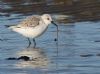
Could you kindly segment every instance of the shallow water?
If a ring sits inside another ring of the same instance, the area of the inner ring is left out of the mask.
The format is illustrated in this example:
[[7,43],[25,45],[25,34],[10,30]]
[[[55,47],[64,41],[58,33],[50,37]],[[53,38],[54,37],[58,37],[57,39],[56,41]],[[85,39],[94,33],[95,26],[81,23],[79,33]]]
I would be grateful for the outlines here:
[[[51,25],[49,27],[47,31],[40,37],[36,39],[37,45],[35,49],[34,47],[33,49],[32,44],[30,48],[27,48],[28,42],[27,44],[27,39],[17,33],[13,32],[5,27],[4,25],[15,25],[27,16],[30,15],[28,16],[32,15],[30,13],[27,15],[20,13],[8,13],[10,12],[5,13],[1,12],[0,21],[0,63],[0,74],[100,74],[100,22],[91,22],[89,21],[85,22],[66,23],[67,20],[64,19],[68,18],[73,17],[73,16],[58,14],[53,13],[53,11],[51,15],[59,26],[59,31],[58,42],[53,40],[56,38],[56,30],[55,26]],[[28,56],[28,57],[33,60],[26,61],[22,60],[7,60],[7,58],[13,58],[13,57],[17,58],[21,56]]]

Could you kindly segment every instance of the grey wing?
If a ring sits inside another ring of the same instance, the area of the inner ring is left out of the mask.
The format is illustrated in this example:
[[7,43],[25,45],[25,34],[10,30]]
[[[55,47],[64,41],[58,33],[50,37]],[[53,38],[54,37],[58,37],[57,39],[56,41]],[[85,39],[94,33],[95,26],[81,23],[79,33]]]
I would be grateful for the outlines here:
[[29,27],[34,27],[38,25],[39,25],[40,20],[40,16],[30,16],[28,17],[21,22],[20,22],[18,26]]

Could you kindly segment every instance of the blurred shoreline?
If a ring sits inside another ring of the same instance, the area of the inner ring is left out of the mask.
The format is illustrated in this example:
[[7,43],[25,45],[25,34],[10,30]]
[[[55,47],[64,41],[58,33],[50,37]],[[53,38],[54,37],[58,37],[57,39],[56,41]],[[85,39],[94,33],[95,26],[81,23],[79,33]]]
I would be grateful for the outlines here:
[[[88,21],[99,21],[100,19],[100,1],[98,0],[99,1],[91,0],[75,0],[77,1],[71,0],[63,0],[61,1],[57,0],[59,1],[55,0],[54,1],[52,0],[47,0],[41,1],[43,0],[37,1],[39,0],[35,1],[29,0],[25,2],[24,0],[19,0],[21,1],[17,0],[12,1],[8,0],[2,0],[0,3],[0,12],[2,13],[6,13],[5,16],[10,16],[8,15],[13,13],[18,14],[22,14],[26,15],[39,14],[47,13],[54,14],[59,14],[70,15],[74,17],[73,20],[75,21],[69,20],[66,21],[69,22],[73,22]],[[1,14],[0,14],[1,17],[3,15]]]

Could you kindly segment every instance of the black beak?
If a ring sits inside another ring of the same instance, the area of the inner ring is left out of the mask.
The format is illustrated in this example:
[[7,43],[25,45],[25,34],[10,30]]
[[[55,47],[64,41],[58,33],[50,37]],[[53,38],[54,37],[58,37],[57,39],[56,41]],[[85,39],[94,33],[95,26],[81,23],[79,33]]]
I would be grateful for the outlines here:
[[54,40],[57,41],[58,41],[58,26],[55,22],[54,24],[54,21],[51,21],[51,23],[55,25],[57,28],[57,39]]
[[51,21],[51,23],[55,25],[57,27],[59,26],[53,22],[55,21]]

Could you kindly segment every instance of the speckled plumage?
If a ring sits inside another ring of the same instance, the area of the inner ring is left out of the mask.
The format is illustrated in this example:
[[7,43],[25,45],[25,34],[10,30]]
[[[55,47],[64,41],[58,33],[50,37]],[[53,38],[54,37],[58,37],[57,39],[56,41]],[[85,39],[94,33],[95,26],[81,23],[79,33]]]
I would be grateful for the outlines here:
[[18,26],[29,27],[34,27],[38,25],[39,25],[39,20],[40,22],[41,17],[37,15],[38,16],[30,16],[25,19],[21,22],[20,22]]

